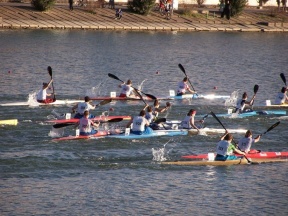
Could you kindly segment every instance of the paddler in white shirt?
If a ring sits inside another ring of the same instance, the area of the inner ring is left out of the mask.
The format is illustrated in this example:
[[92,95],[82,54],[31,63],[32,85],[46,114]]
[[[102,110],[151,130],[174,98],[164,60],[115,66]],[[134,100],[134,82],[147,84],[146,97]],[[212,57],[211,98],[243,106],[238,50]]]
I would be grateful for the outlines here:
[[184,80],[178,83],[177,96],[180,96],[185,94],[186,92],[187,91],[188,91],[193,94],[197,92],[194,92],[194,91],[190,89],[189,85],[187,84],[188,80],[188,78],[186,77],[183,79]]
[[126,128],[129,128],[131,125],[132,123],[131,133],[139,135],[146,134],[150,134],[154,131],[149,127],[149,121],[145,118],[145,114],[146,114],[145,110],[141,110],[139,114],[139,116],[136,116],[131,119],[127,125]]
[[45,104],[54,102],[54,99],[52,98],[47,98],[47,96],[50,97],[54,94],[50,93],[52,94],[47,93],[47,90],[53,81],[53,80],[52,78],[48,84],[47,83],[43,83],[42,89],[37,93],[37,102],[41,103],[45,103]]
[[255,98],[255,94],[249,103],[249,101],[247,101],[248,97],[247,93],[245,92],[244,92],[241,99],[238,99],[237,104],[236,102],[236,106],[235,113],[241,113],[245,111],[245,106],[247,105],[252,106],[253,102]]
[[[193,128],[197,130],[199,132],[200,132],[199,128],[195,125],[195,121],[194,119],[196,114],[196,110],[192,109],[187,113],[187,114],[183,121],[181,122],[181,126],[185,129],[193,129]],[[202,123],[205,121],[203,120],[198,120],[200,121],[196,121]]]
[[93,128],[94,127],[99,127],[100,123],[98,122],[99,123],[94,123],[93,121],[89,119],[89,112],[90,111],[86,110],[85,109],[83,117],[80,119],[78,124],[79,124],[80,135],[86,136],[96,134],[98,131]]
[[[75,118],[79,119],[83,117],[84,115],[84,111],[87,110],[92,110],[96,108],[96,105],[93,105],[89,103],[92,100],[87,96],[85,96],[84,101],[85,102],[81,102],[77,104],[73,107],[72,106],[72,111],[74,114],[77,109],[77,112],[74,117]],[[93,118],[96,116],[90,115],[89,114],[89,118]]]
[[215,158],[215,161],[221,161],[232,160],[236,160],[240,158],[242,158],[242,156],[240,157],[236,157],[238,156],[234,155],[234,152],[243,155],[245,155],[245,152],[243,152],[237,149],[236,148],[231,142],[232,142],[233,138],[232,134],[229,134],[227,130],[226,130],[225,134],[221,137],[219,143],[218,141],[216,152],[217,154]]
[[[241,150],[243,152],[247,153],[251,153],[255,152],[255,150],[251,150],[253,151],[251,152],[250,151],[252,144],[258,142],[260,139],[260,135],[258,135],[254,140],[252,137],[252,132],[251,130],[247,130],[245,134],[245,137],[241,138],[238,142],[238,146],[239,150]],[[257,153],[258,151],[256,149]]]
[[129,78],[129,80],[126,81],[128,82],[120,84],[119,87],[121,88],[121,92],[119,96],[120,97],[125,97],[134,98],[138,97],[134,94],[134,89],[132,87],[132,82]]
[[286,95],[287,89],[288,87],[282,87],[281,92],[278,93],[275,100],[275,105],[277,105],[288,104],[288,98],[287,93]]

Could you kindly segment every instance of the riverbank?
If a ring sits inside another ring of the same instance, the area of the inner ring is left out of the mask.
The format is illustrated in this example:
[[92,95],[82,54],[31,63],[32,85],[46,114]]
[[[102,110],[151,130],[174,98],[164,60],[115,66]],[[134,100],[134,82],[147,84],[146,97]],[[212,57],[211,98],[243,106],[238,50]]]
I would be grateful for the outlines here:
[[252,32],[288,32],[288,12],[278,12],[276,8],[258,9],[245,9],[243,13],[238,17],[234,17],[229,20],[220,17],[219,8],[197,8],[192,10],[196,13],[191,16],[184,16],[175,10],[171,20],[167,20],[156,11],[153,11],[149,16],[144,16],[132,13],[127,10],[125,6],[121,6],[123,11],[123,18],[120,20],[115,20],[115,10],[108,8],[97,8],[95,13],[89,12],[83,7],[79,7],[75,6],[73,11],[70,11],[68,5],[56,5],[50,10],[46,12],[39,12],[34,10],[30,3],[0,3],[0,28],[5,29],[73,29],[96,30],[114,30],[159,31],[229,31]]

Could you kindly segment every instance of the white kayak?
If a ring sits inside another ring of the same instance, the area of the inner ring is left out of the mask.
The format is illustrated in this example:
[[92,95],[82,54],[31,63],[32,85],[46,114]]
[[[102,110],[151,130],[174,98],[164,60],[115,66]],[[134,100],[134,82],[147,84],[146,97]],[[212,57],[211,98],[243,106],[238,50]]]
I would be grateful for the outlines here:
[[36,101],[30,102],[26,101],[28,102],[18,102],[8,103],[0,104],[0,106],[43,106],[56,105],[60,105],[75,104],[81,102],[83,102],[83,100],[57,100],[54,102],[46,104],[44,103],[39,103]]

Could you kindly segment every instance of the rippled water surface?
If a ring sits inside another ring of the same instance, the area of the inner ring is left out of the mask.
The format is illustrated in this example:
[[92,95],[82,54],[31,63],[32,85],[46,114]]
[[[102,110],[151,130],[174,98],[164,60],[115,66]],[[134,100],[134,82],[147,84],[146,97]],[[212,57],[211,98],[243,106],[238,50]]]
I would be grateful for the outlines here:
[[[0,205],[1,215],[209,215],[215,214],[224,215],[287,215],[288,185],[287,163],[278,163],[221,167],[161,165],[158,161],[153,160],[152,149],[161,151],[165,147],[165,157],[169,160],[177,160],[183,155],[213,152],[220,135],[165,137],[137,140],[119,140],[108,138],[93,140],[85,140],[54,142],[49,134],[52,126],[45,121],[51,116],[51,110],[62,113],[71,111],[71,106],[48,107],[0,107],[0,119],[19,119],[18,126],[0,126]],[[119,91],[117,86],[121,82],[107,77],[108,72],[114,74],[123,80],[131,78],[135,86],[142,84],[144,92],[159,96],[168,95],[170,89],[175,89],[178,82],[185,76],[178,68],[179,62],[183,65],[195,89],[202,94],[230,95],[234,90],[246,91],[251,99],[255,83],[260,86],[255,103],[255,109],[262,109],[266,99],[272,100],[284,84],[278,74],[283,73],[288,77],[287,66],[288,34],[260,33],[162,32],[120,32],[33,30],[0,30],[0,73],[0,103],[26,101],[29,94],[37,91],[43,82],[50,79],[46,69],[49,64],[52,68],[56,94],[58,99],[80,99],[86,94],[109,95],[111,91]],[[228,128],[252,129],[255,136],[266,131],[274,122],[281,121],[280,125],[262,137],[253,147],[265,151],[288,151],[287,140],[288,117],[260,116],[242,119],[221,118],[222,123]],[[216,113],[225,113],[224,100],[191,100],[175,101],[166,118],[181,120],[192,107],[198,110],[197,114],[206,114],[212,110]],[[117,102],[100,107],[93,112],[96,116],[113,108],[109,115],[136,115],[144,107],[142,102]],[[215,119],[209,118],[205,121],[207,127],[222,128]],[[73,127],[66,127],[65,135],[74,134]],[[235,139],[241,138],[240,134],[234,134]],[[123,126],[127,122],[120,122],[118,126]]]

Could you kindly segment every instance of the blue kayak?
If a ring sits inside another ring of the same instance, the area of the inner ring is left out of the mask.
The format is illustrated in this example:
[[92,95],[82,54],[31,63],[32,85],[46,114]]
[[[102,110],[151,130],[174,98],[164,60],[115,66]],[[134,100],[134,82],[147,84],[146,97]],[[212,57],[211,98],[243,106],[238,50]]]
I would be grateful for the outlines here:
[[179,100],[184,99],[226,99],[230,98],[230,96],[220,95],[209,94],[205,95],[201,94],[183,94],[185,95],[178,96],[174,95],[176,96],[169,96],[166,98],[175,99],[181,99]]
[[138,135],[130,133],[129,135],[122,134],[116,135],[110,135],[106,137],[108,138],[112,138],[129,139],[138,139],[147,138],[163,136],[171,136],[184,135],[188,135],[188,131],[186,130],[155,130],[150,134],[146,134]]
[[[254,116],[258,116],[275,115],[286,115],[286,111],[280,110],[261,110],[259,111],[249,111],[238,114],[236,113],[219,114],[216,114],[217,117],[229,117],[242,118]],[[211,116],[210,114],[209,116]]]

